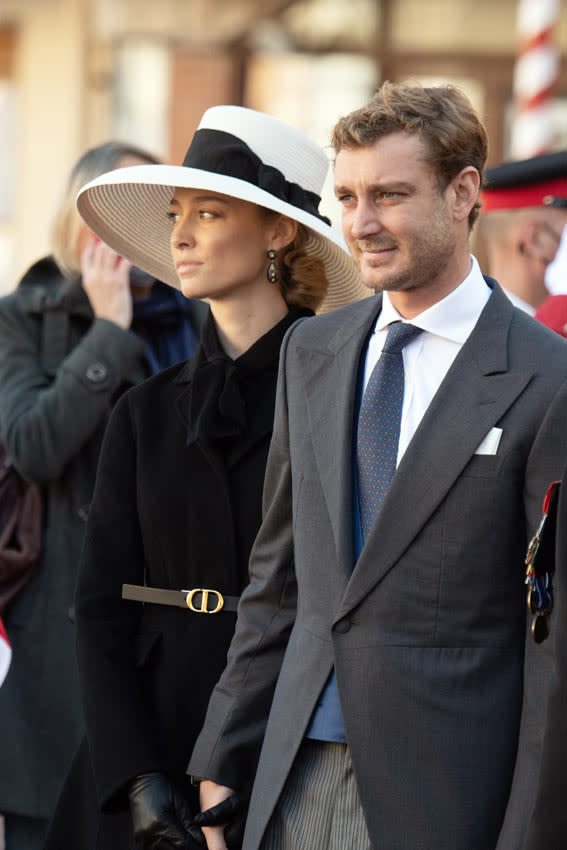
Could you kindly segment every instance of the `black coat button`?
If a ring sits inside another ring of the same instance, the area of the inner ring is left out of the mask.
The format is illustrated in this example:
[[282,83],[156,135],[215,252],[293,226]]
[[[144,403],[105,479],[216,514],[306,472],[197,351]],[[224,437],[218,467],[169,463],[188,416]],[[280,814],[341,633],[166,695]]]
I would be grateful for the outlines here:
[[85,373],[88,380],[95,384],[100,383],[106,379],[108,375],[108,370],[106,366],[102,363],[96,362],[89,366]]
[[347,618],[343,618],[345,619],[340,620],[335,624],[334,629],[335,633],[343,634],[347,633],[351,627],[351,621]]
[[88,517],[89,506],[88,504],[86,505],[80,506],[77,510],[77,514],[80,519],[84,522],[86,522]]

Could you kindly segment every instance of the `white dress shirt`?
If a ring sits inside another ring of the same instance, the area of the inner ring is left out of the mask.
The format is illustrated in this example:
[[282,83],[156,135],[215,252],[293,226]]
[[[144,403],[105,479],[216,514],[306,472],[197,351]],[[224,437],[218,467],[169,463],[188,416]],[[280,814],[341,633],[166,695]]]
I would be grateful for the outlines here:
[[[491,294],[491,290],[485,281],[475,258],[471,255],[471,271],[459,286],[443,299],[412,319],[409,323],[423,329],[422,333],[403,348],[404,375],[404,391],[397,462],[401,459],[423,416],[455,358],[476,324]],[[388,292],[384,292],[382,308],[367,348],[364,377],[365,388],[387,338],[388,325],[395,321],[405,321],[391,303]]]

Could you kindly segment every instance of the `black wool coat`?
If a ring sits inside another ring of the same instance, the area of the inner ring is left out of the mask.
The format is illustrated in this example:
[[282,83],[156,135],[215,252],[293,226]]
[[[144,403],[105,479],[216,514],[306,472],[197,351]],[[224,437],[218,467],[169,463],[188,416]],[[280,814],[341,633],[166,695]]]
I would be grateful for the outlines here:
[[233,363],[221,351],[212,317],[205,327],[202,345],[190,362],[165,371],[125,394],[116,406],[104,440],[93,501],[89,516],[76,599],[78,657],[87,723],[87,737],[66,782],[46,848],[73,846],[75,850],[124,850],[132,844],[126,787],[131,778],[146,771],[162,771],[175,781],[195,806],[198,800],[186,774],[187,762],[204,717],[209,696],[225,665],[236,619],[236,613],[197,614],[185,609],[120,599],[123,583],[170,589],[210,588],[237,597],[248,582],[248,556],[260,522],[263,479],[271,435],[280,344],[288,327],[306,311],[293,311]]
[[13,650],[12,664],[0,692],[0,812],[45,819],[51,815],[71,760],[84,732],[74,645],[74,628],[70,615],[86,516],[93,491],[98,454],[112,405],[123,389],[145,380],[144,345],[137,336],[104,319],[96,319],[79,278],[67,279],[49,257],[32,265],[14,292],[0,300],[0,429],[8,452],[21,475],[43,487],[45,521],[42,553],[30,581],[12,602],[4,619]]

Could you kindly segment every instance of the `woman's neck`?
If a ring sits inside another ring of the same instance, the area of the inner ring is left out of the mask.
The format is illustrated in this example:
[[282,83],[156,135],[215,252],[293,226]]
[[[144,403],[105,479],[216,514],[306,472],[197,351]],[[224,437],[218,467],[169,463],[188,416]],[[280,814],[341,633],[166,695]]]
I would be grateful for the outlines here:
[[259,339],[280,321],[288,313],[288,306],[276,287],[257,299],[249,297],[241,300],[228,299],[223,301],[211,300],[210,306],[216,325],[219,340],[226,354],[232,359],[236,359],[246,351]]

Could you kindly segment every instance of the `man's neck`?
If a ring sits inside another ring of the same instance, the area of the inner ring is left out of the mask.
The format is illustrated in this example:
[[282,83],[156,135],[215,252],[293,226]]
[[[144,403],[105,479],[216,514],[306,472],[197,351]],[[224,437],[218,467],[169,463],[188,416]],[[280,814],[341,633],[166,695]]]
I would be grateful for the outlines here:
[[429,285],[407,290],[389,291],[389,297],[392,304],[401,316],[406,319],[412,319],[443,299],[458,287],[465,279],[471,271],[471,259],[468,252],[460,261]]

